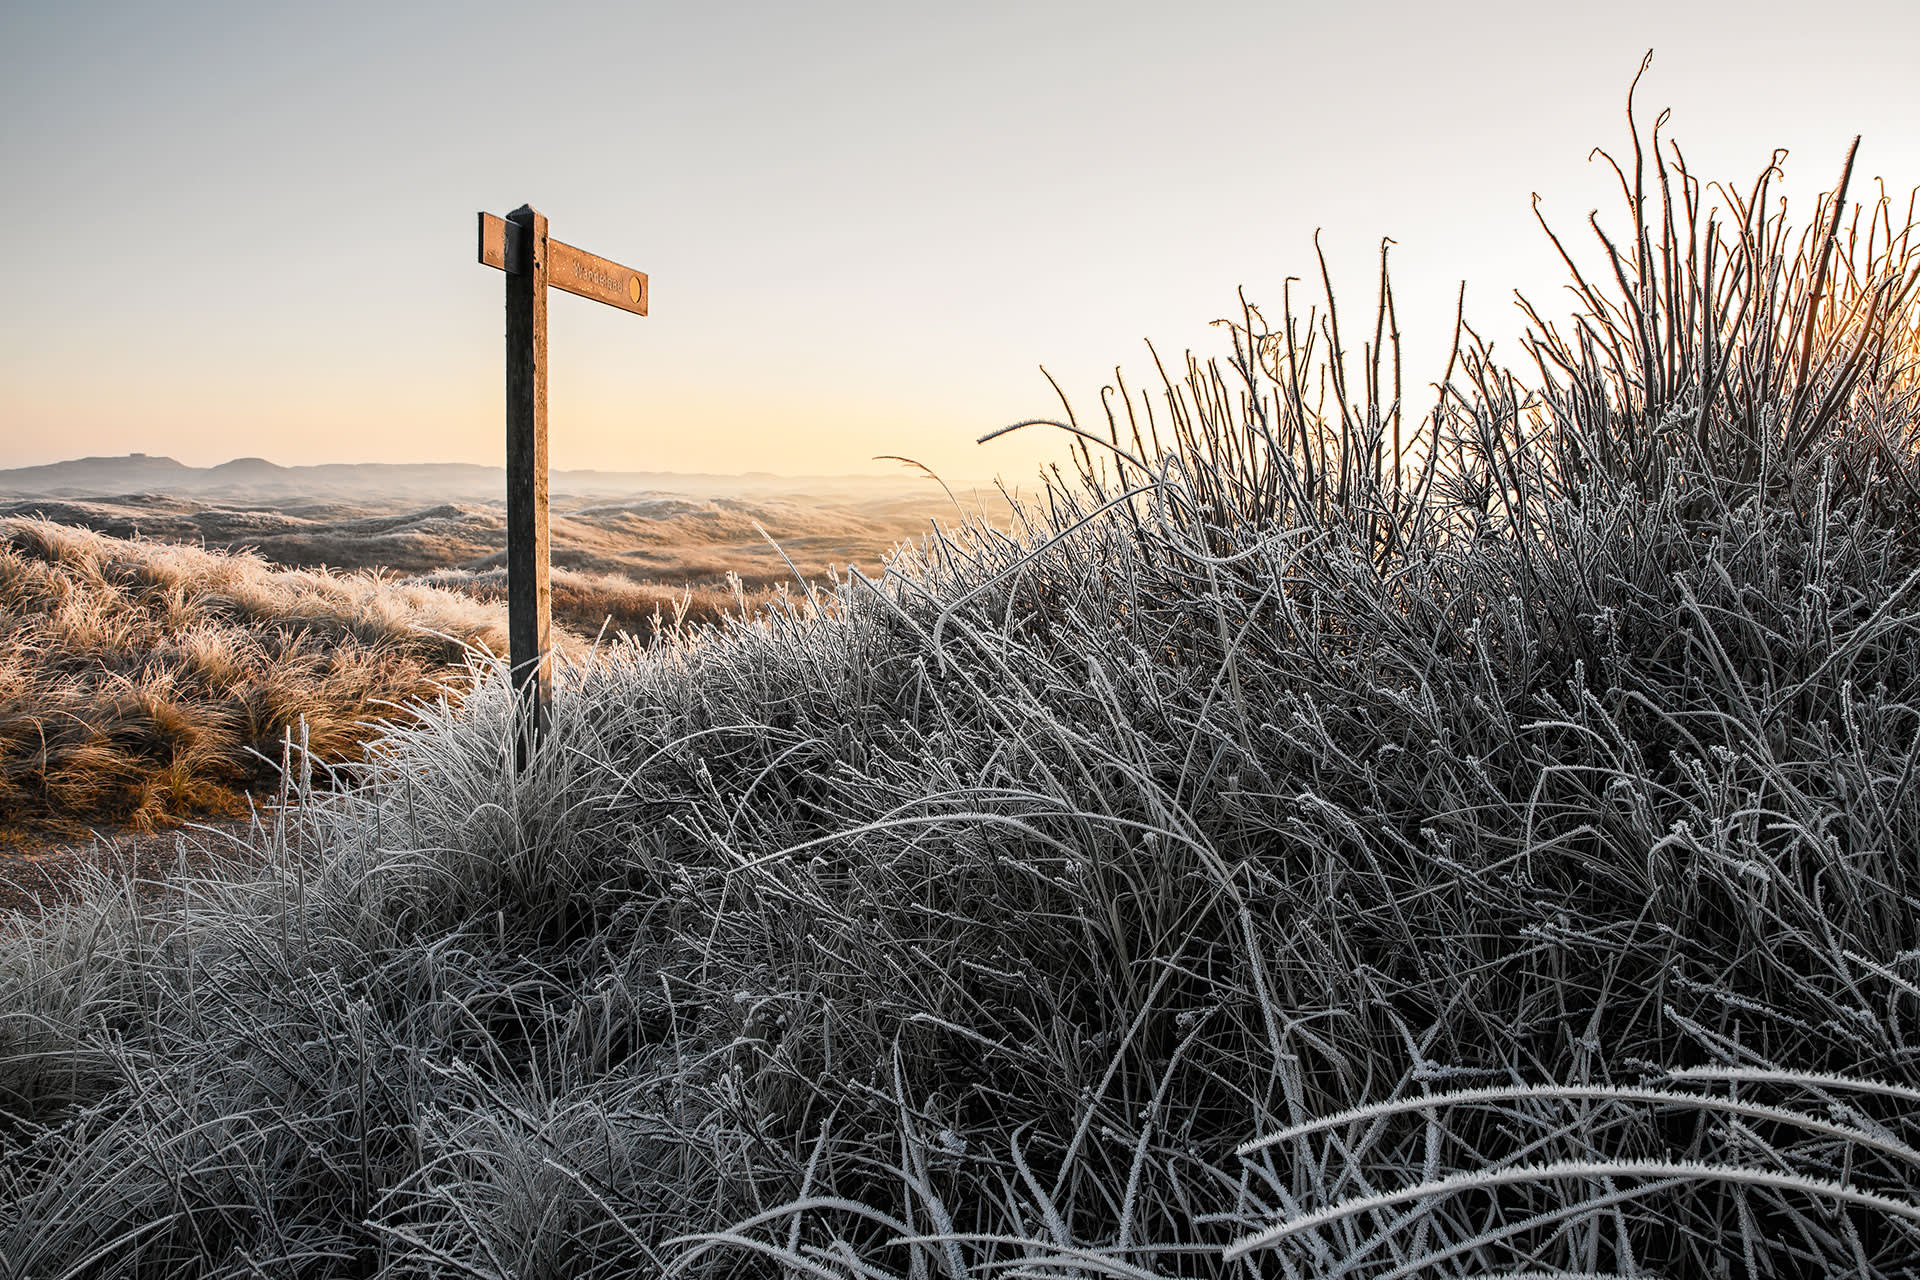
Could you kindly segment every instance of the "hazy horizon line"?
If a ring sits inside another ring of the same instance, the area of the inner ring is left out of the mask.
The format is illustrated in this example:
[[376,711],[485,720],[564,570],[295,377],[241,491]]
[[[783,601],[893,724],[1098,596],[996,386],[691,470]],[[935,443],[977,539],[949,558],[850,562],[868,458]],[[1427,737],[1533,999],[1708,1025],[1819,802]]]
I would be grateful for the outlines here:
[[[331,468],[465,468],[505,472],[504,462],[480,462],[447,459],[334,461],[305,463],[279,463],[261,455],[237,456],[218,463],[202,464],[183,462],[170,454],[133,451],[123,454],[92,454],[0,466],[0,475],[23,471],[39,471],[91,463],[104,464],[137,462],[170,463],[183,470],[204,472],[246,464],[257,464],[280,471],[317,470]],[[669,476],[729,478],[768,478],[786,480],[839,479],[886,480],[902,475],[949,480],[936,469],[907,461],[890,470],[819,472],[787,472],[759,469],[728,471],[640,467],[596,466],[549,466],[550,473]],[[963,478],[969,483],[990,483],[999,477],[974,474]]]

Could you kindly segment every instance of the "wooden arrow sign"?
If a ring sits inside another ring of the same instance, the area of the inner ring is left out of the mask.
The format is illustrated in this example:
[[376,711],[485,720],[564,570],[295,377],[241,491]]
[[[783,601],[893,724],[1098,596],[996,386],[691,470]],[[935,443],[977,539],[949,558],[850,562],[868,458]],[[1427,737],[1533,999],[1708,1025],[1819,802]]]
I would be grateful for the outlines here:
[[524,769],[534,747],[546,734],[551,709],[549,503],[547,405],[547,285],[641,315],[647,315],[647,275],[548,237],[548,218],[526,205],[504,218],[479,213],[479,261],[506,273],[506,385],[509,656],[516,694],[522,709],[522,731],[516,734],[515,769]]
[[[548,285],[641,315],[647,315],[647,275],[549,237],[547,244]],[[518,224],[487,213],[479,214],[479,261],[514,275],[524,270],[527,237]]]

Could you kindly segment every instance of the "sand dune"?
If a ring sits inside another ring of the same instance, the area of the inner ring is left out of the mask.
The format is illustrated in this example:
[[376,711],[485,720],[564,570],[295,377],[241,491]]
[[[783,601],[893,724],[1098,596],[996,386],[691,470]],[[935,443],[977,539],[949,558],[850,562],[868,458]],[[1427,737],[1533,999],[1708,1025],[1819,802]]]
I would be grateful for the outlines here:
[[[243,506],[285,501],[376,502],[387,505],[416,506],[438,501],[488,502],[505,493],[504,468],[462,463],[387,464],[377,463],[283,466],[261,458],[242,458],[206,468],[187,466],[172,458],[137,453],[118,457],[90,457],[37,466],[0,470],[0,497],[94,498],[127,493],[163,493]],[[758,471],[735,475],[661,472],[615,472],[577,469],[552,471],[549,484],[552,495],[620,499],[651,491],[702,497],[796,497],[834,501],[862,501],[933,486],[916,474],[783,476]],[[947,477],[956,490],[983,483],[970,478]]]
[[[750,587],[790,580],[794,567],[810,578],[854,563],[872,572],[897,545],[924,537],[933,520],[956,521],[960,511],[942,490],[922,483],[913,491],[878,494],[863,498],[790,496],[741,497],[646,491],[616,498],[561,496],[554,500],[551,529],[554,564],[568,569],[669,585],[718,583],[734,572]],[[442,501],[419,505],[399,499],[276,501],[265,495],[243,500],[215,500],[183,494],[123,493],[91,496],[26,496],[0,502],[0,516],[34,516],[115,536],[198,543],[218,549],[253,549],[270,562],[291,567],[382,568],[407,576],[455,568],[480,572],[504,564],[506,533],[503,501]]]

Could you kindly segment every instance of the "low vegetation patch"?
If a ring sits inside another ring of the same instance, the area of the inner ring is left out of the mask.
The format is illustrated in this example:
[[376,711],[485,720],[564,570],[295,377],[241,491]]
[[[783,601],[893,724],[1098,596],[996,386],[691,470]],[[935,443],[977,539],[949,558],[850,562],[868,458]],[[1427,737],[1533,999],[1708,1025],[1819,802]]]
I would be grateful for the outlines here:
[[[728,585],[686,583],[678,587],[656,582],[640,582],[615,574],[571,570],[555,566],[550,573],[551,611],[554,622],[592,640],[616,638],[623,634],[641,641],[651,640],[663,628],[717,625],[730,616],[750,616],[774,607],[785,595],[785,587],[748,589],[736,575]],[[447,568],[418,576],[413,581],[504,606],[507,598],[507,574],[504,568],[480,569]]]
[[312,761],[348,760],[405,703],[432,698],[465,669],[469,646],[499,650],[505,641],[502,612],[452,594],[375,575],[275,570],[254,556],[112,537],[34,519],[0,519],[0,830],[62,832],[97,823],[151,824],[235,811],[247,791],[274,783],[287,741],[301,742]]
[[0,1275],[761,1276],[1913,1276],[1920,1240],[1920,548],[1913,245],[1885,203],[1848,206],[1846,178],[1796,240],[1763,177],[1717,210],[1658,136],[1621,165],[1629,220],[1577,280],[1582,314],[1532,335],[1528,377],[1500,368],[1465,328],[1438,407],[1418,421],[1405,412],[1388,291],[1356,344],[1351,310],[1236,318],[1232,354],[1142,397],[1115,390],[1106,421],[1065,420],[1081,463],[1011,535],[972,525],[760,620],[616,644],[561,673],[552,738],[516,773],[508,683],[495,666],[464,704],[393,726],[351,787],[297,807],[255,872],[180,882],[158,906],[108,884],[0,952]]

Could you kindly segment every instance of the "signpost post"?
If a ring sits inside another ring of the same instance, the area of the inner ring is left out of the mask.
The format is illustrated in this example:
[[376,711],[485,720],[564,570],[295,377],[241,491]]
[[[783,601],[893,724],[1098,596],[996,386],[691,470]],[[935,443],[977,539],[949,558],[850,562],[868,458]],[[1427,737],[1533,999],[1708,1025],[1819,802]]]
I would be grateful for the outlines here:
[[479,213],[479,262],[506,273],[506,430],[509,657],[522,728],[516,739],[516,770],[524,768],[534,745],[546,735],[551,709],[550,628],[550,580],[547,389],[547,289],[549,285],[643,316],[647,314],[648,276],[549,237],[547,218],[527,205],[503,218]]

